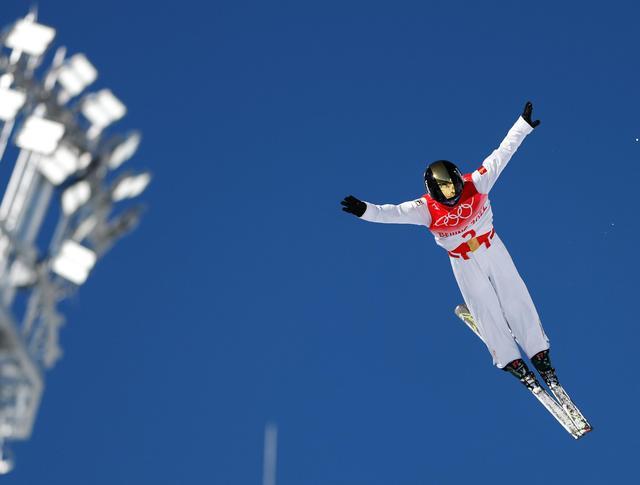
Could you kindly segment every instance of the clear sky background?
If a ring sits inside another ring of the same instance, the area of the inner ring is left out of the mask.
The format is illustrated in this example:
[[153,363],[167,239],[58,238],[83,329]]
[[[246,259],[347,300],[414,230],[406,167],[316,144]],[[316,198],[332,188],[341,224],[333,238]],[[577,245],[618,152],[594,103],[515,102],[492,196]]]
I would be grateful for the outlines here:
[[[636,480],[640,430],[636,414],[640,399],[637,377],[638,210],[640,80],[637,2],[270,1],[160,2],[42,0],[39,20],[58,29],[57,43],[86,54],[101,72],[96,87],[109,87],[128,105],[129,113],[118,129],[141,128],[144,142],[130,165],[154,171],[154,182],[144,197],[150,206],[138,230],[113,248],[75,298],[63,306],[69,322],[60,335],[65,357],[47,376],[47,388],[31,441],[15,444],[17,470],[1,481],[14,485],[55,484],[260,484],[264,425],[271,420],[279,426],[278,485],[631,483]],[[398,203],[423,194],[422,175],[426,162],[446,157],[470,172],[498,145],[529,99],[542,123],[525,141],[491,193],[496,229],[509,249],[535,301],[552,344],[552,355],[561,380],[595,427],[594,433],[576,443],[515,379],[492,367],[487,349],[452,314],[461,299],[446,256],[423,227],[367,224],[339,211],[339,201],[349,193],[376,203]],[[27,12],[28,1],[3,0],[0,20],[4,26]]]

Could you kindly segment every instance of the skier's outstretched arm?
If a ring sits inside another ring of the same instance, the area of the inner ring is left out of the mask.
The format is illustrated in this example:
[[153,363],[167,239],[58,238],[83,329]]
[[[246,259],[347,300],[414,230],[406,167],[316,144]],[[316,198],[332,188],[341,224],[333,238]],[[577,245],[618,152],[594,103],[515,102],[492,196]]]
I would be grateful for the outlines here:
[[495,183],[500,174],[507,164],[526,136],[532,132],[534,128],[540,124],[539,120],[531,121],[532,107],[532,103],[527,102],[522,115],[517,120],[497,149],[492,152],[483,162],[481,168],[472,173],[472,178],[477,190],[481,193],[488,193]]
[[402,203],[397,205],[389,204],[379,205],[361,201],[355,197],[350,195],[341,202],[343,211],[353,214],[360,218],[371,222],[405,224],[409,224],[429,226],[431,222],[431,217],[423,199],[419,199]]

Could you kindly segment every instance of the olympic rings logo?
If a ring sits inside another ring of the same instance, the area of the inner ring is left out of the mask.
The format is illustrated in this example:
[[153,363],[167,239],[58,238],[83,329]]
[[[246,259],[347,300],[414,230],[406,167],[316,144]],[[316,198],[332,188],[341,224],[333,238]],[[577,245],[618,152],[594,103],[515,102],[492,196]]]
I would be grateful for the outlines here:
[[455,212],[450,212],[439,218],[435,223],[435,227],[444,226],[454,226],[458,224],[461,220],[465,220],[471,217],[473,213],[473,205],[474,199],[473,197],[469,203],[460,204],[457,208]]

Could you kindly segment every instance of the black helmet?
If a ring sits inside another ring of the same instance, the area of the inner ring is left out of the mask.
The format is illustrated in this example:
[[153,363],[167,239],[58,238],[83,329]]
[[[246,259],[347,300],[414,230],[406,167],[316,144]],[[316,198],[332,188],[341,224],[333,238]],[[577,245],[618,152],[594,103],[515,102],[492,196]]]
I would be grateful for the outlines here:
[[430,164],[427,168],[424,174],[424,179],[426,188],[430,196],[435,200],[446,205],[455,205],[459,200],[462,193],[464,182],[462,175],[456,165],[449,161],[445,160],[439,160]]

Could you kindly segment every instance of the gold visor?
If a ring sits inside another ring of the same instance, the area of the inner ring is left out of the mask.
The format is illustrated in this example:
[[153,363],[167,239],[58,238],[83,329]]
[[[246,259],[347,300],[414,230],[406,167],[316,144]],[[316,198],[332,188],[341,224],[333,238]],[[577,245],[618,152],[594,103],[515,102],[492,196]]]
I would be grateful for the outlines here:
[[453,181],[452,181],[448,171],[445,166],[442,162],[437,162],[431,166],[431,169],[434,180],[436,181],[444,197],[448,199],[452,198],[456,195],[455,191],[455,187]]

